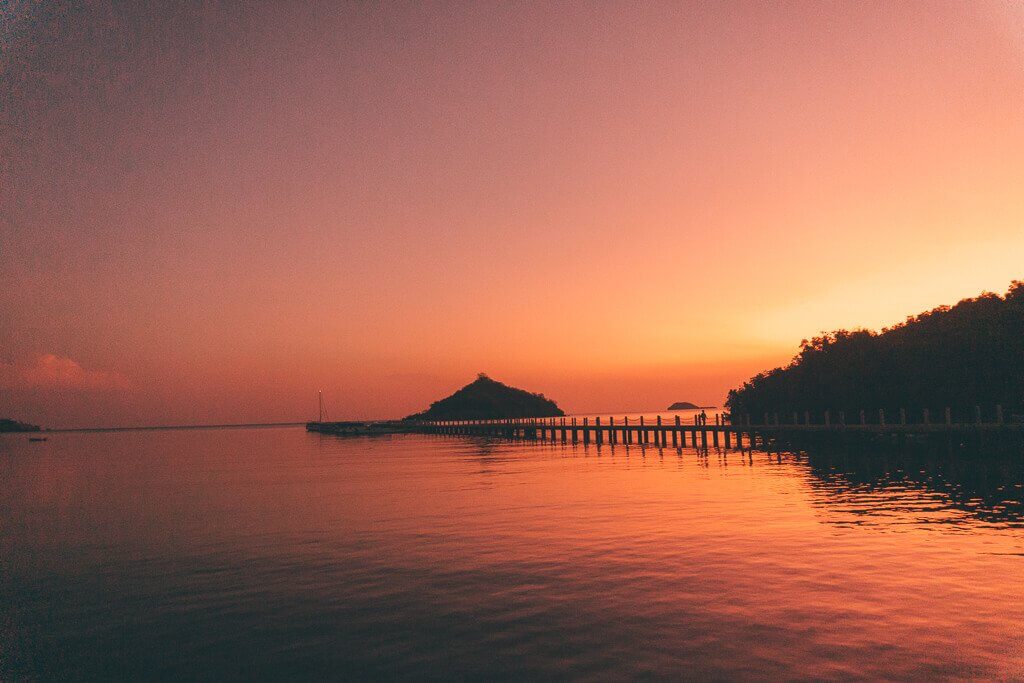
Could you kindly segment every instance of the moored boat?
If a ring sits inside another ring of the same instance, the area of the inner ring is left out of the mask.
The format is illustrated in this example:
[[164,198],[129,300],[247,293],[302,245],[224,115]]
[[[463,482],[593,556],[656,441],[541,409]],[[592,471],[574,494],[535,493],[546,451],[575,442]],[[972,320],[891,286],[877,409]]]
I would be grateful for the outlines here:
[[306,422],[306,431],[342,436],[377,435],[399,433],[408,431],[408,425],[399,421],[328,421],[323,402],[322,392],[319,392],[319,420]]
[[409,432],[408,426],[400,422],[392,421],[370,422],[347,421],[341,422],[323,422],[318,421],[305,423],[307,431],[342,436],[379,435]]

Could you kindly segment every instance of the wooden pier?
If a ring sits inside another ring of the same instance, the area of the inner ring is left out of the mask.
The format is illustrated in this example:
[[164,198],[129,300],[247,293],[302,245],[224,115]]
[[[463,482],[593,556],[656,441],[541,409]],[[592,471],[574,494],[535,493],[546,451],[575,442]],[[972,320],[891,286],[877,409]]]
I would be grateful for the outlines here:
[[687,423],[680,419],[611,417],[579,418],[530,418],[495,420],[436,421],[415,423],[410,430],[421,433],[485,437],[579,444],[631,444],[696,448],[721,447],[726,449],[769,448],[782,443],[824,439],[897,440],[943,437],[951,441],[1024,445],[1024,423],[1005,421],[1001,407],[997,406],[992,420],[982,422],[980,410],[975,410],[975,421],[953,421],[950,410],[946,408],[942,420],[932,421],[926,409],[918,421],[908,422],[906,410],[901,410],[895,420],[887,420],[884,411],[874,413],[870,422],[866,411],[859,411],[856,422],[848,423],[843,412],[834,417],[826,412],[815,422],[808,413],[790,415],[791,420],[781,421],[778,414],[768,414],[756,424],[746,416],[733,423],[724,415],[709,416],[711,424]]

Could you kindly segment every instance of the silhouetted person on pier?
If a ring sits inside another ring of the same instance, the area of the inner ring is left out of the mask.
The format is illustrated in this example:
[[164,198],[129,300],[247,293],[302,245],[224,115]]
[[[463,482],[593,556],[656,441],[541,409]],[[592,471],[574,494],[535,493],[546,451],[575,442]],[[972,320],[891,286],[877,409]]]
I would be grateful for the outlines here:
[[702,426],[706,425],[707,421],[707,416],[706,412],[702,409],[700,414],[699,417],[699,421]]

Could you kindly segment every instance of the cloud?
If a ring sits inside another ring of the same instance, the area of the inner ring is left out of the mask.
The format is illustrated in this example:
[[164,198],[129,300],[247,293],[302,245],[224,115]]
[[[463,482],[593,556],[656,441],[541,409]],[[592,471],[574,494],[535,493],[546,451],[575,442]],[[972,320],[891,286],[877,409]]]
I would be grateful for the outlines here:
[[126,390],[130,388],[130,384],[126,377],[118,372],[83,368],[79,363],[71,359],[50,353],[8,363],[0,361],[0,387],[7,389],[70,389],[92,391]]

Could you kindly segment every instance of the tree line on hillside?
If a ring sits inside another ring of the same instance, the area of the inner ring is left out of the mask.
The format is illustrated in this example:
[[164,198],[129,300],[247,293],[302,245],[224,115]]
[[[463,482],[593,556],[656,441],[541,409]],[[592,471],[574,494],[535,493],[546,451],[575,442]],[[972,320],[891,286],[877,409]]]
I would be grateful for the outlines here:
[[734,415],[748,415],[756,422],[766,413],[783,416],[810,411],[817,421],[827,409],[834,418],[843,410],[848,422],[858,419],[863,408],[874,421],[880,408],[895,417],[901,407],[907,410],[908,420],[919,421],[927,408],[935,420],[943,420],[944,408],[950,407],[956,421],[974,420],[975,407],[981,407],[984,419],[993,419],[997,405],[1002,405],[1007,419],[1022,412],[1024,401],[1024,281],[1014,281],[1005,296],[989,293],[916,315],[897,325],[877,332],[862,329],[833,331],[801,342],[801,349],[788,366],[760,373],[729,393],[726,405]]

